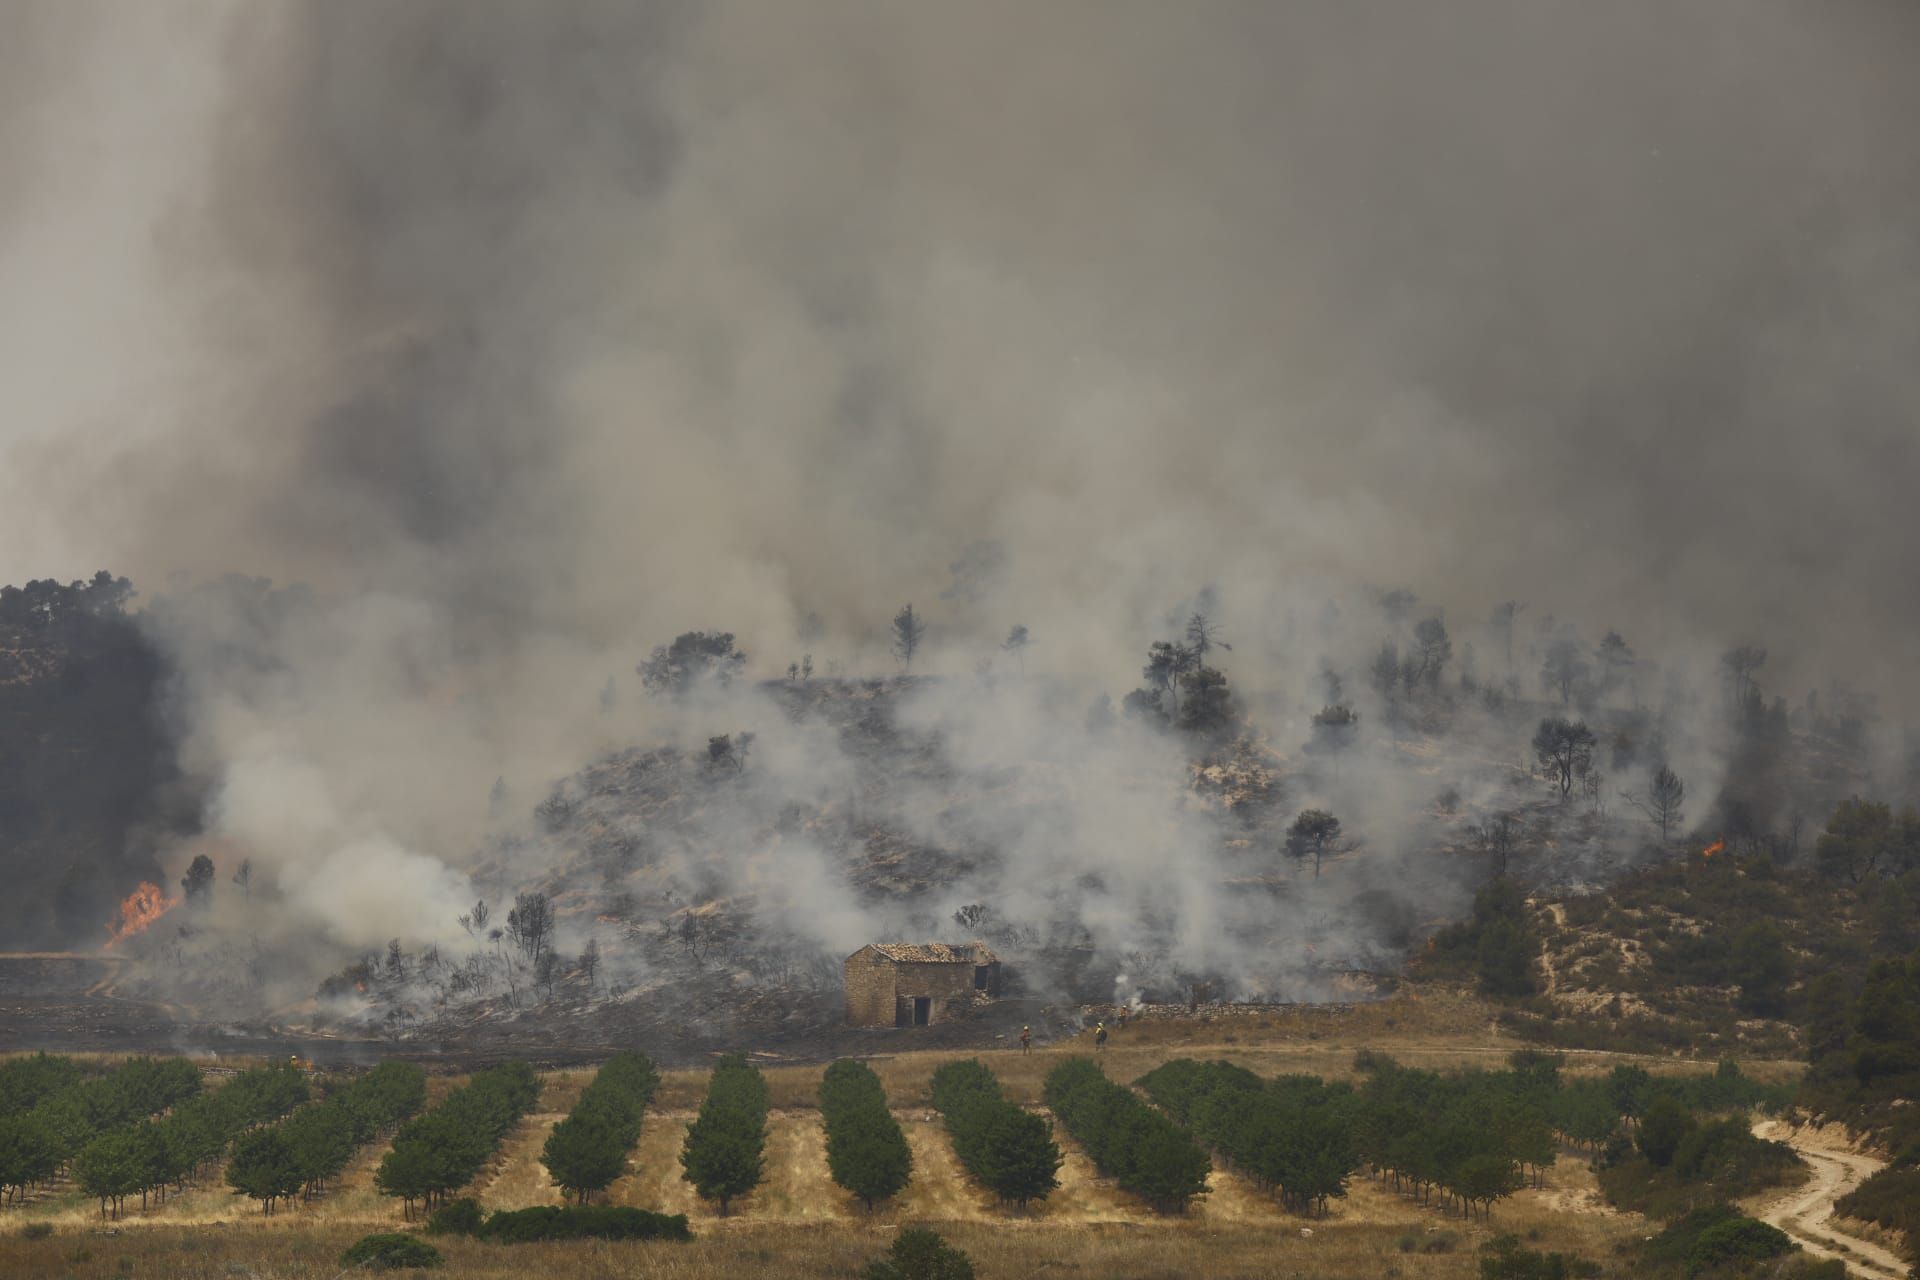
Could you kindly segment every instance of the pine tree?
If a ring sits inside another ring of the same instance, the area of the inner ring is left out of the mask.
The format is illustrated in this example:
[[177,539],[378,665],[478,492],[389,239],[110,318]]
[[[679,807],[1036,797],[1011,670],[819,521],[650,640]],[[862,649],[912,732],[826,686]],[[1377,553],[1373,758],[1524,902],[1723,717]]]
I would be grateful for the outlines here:
[[832,1064],[824,1075],[820,1091],[822,1117],[827,1129],[827,1154],[830,1173],[836,1183],[861,1198],[867,1208],[905,1188],[911,1175],[912,1156],[899,1125],[888,1109],[885,1091],[877,1076],[863,1064],[843,1059]]
[[544,1145],[542,1160],[555,1182],[563,1191],[584,1203],[588,1192],[605,1189],[625,1171],[628,1150],[608,1125],[589,1116],[570,1115],[555,1126]]
[[302,1171],[291,1146],[278,1128],[263,1128],[244,1133],[237,1141],[225,1175],[229,1185],[262,1203],[263,1213],[272,1214],[275,1200],[298,1193],[303,1183]]
[[904,670],[910,671],[913,658],[921,646],[926,632],[926,625],[922,617],[916,613],[910,602],[894,618],[892,624],[892,647],[895,655],[901,659]]
[[836,1183],[859,1197],[870,1211],[878,1200],[893,1196],[908,1184],[912,1165],[911,1152],[898,1125],[891,1116],[861,1110],[842,1117],[830,1124],[827,1150],[829,1170]]
[[752,1191],[762,1178],[767,1104],[767,1092],[764,1078],[738,1054],[725,1057],[716,1066],[698,1117],[690,1129],[681,1156],[684,1177],[703,1199],[718,1200],[722,1217],[728,1213],[731,1201]]

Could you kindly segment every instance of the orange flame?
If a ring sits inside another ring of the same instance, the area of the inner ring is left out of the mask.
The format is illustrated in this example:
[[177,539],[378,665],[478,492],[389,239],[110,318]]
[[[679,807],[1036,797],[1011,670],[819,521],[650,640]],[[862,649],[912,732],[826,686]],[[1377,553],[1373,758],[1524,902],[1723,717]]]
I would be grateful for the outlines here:
[[1704,858],[1710,858],[1719,853],[1723,852],[1726,846],[1724,839],[1718,839],[1704,848],[1701,855]]
[[122,941],[145,931],[164,914],[179,904],[180,899],[168,898],[159,886],[151,882],[144,882],[121,903],[115,920],[109,924],[109,938],[105,948],[110,949]]

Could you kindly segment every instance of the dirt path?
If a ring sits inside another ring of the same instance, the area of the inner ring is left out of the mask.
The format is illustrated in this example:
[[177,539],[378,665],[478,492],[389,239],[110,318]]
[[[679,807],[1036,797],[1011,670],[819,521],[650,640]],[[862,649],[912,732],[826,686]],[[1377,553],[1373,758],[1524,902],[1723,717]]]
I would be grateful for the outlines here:
[[1884,1161],[1852,1151],[1837,1137],[1812,1128],[1793,1128],[1778,1119],[1757,1122],[1752,1129],[1757,1137],[1787,1143],[1810,1164],[1813,1179],[1756,1211],[1758,1217],[1788,1233],[1811,1254],[1820,1258],[1840,1258],[1852,1275],[1875,1280],[1895,1280],[1909,1275],[1908,1264],[1885,1247],[1852,1235],[1834,1222],[1834,1202],[1884,1166]]

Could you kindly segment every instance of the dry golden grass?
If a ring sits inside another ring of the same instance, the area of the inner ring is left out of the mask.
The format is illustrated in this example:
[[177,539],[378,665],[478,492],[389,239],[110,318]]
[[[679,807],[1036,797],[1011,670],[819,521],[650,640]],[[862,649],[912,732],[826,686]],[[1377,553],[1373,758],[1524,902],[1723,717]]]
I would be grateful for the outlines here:
[[864,1207],[831,1180],[826,1154],[825,1126],[817,1111],[771,1112],[766,1150],[767,1177],[754,1194],[752,1207],[755,1217],[801,1224],[840,1222],[864,1212]]
[[[1467,1278],[1477,1275],[1477,1246],[1499,1230],[1535,1235],[1542,1245],[1607,1258],[1616,1242],[1638,1235],[1637,1220],[1555,1212],[1538,1193],[1526,1193],[1498,1213],[1493,1224],[1464,1223],[1362,1184],[1333,1217],[1310,1221],[1276,1213],[1265,1221],[1214,1223],[1201,1213],[1174,1220],[1145,1218],[1129,1223],[1064,1224],[1000,1214],[989,1221],[937,1221],[942,1234],[972,1257],[982,1280],[1011,1280],[1039,1275],[1073,1275],[1115,1280],[1265,1280],[1270,1277]],[[916,1220],[891,1214],[816,1224],[759,1224],[746,1217],[700,1228],[694,1243],[487,1246],[459,1239],[437,1241],[447,1256],[446,1276],[518,1280],[525,1276],[699,1280],[740,1277],[846,1277],[884,1251],[898,1225]],[[99,1278],[133,1276],[164,1280],[224,1280],[248,1276],[286,1280],[334,1280],[338,1255],[363,1229],[324,1221],[291,1233],[249,1218],[216,1226],[157,1226],[106,1237],[68,1229],[44,1241],[0,1236],[0,1276]]]
[[640,1138],[629,1160],[629,1173],[608,1189],[607,1202],[672,1214],[685,1214],[695,1223],[714,1216],[682,1177],[679,1155],[694,1115],[693,1111],[664,1112],[651,1109],[645,1114]]
[[564,1198],[540,1160],[548,1134],[566,1113],[562,1111],[544,1111],[525,1115],[502,1142],[500,1152],[490,1167],[475,1180],[473,1194],[484,1209],[493,1210],[562,1203]]
[[995,1204],[995,1198],[972,1181],[953,1152],[941,1121],[926,1112],[899,1115],[913,1160],[910,1184],[884,1212],[905,1221],[994,1221],[1008,1216]]

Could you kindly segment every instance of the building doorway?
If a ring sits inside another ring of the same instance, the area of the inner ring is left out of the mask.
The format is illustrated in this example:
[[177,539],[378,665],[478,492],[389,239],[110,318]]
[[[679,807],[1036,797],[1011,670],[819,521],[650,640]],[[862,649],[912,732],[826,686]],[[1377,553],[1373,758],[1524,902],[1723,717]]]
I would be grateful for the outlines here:
[[931,999],[927,997],[914,997],[912,1001],[912,1026],[921,1027],[929,1025],[931,1010]]

